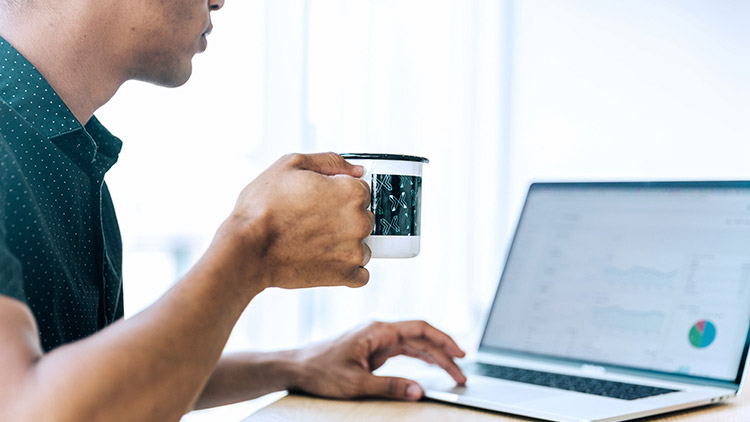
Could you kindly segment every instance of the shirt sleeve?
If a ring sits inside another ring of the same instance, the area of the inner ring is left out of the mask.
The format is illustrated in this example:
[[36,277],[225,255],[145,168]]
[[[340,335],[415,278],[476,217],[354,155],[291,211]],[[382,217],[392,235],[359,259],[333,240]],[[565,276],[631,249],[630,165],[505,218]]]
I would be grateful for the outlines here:
[[0,294],[14,298],[25,303],[26,299],[24,291],[24,286],[21,261],[14,255],[8,246],[7,241],[7,229],[6,225],[7,217],[6,212],[8,196],[8,169],[11,159],[7,145],[1,133],[0,136]]

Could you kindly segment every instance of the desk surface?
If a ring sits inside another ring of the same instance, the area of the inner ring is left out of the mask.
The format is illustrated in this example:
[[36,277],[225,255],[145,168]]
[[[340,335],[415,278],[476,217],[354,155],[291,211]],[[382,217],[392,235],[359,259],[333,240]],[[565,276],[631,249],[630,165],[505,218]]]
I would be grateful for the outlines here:
[[[362,421],[372,422],[379,421],[436,421],[447,422],[470,421],[475,422],[524,421],[528,422],[533,420],[499,413],[487,412],[425,400],[416,403],[376,400],[355,400],[351,401],[323,399],[297,395],[289,395],[246,418],[241,422],[305,421],[309,422]],[[750,421],[750,393],[745,393],[739,398],[720,404],[698,408],[639,420],[652,422],[656,421],[675,422],[681,421],[702,422],[743,422]]]

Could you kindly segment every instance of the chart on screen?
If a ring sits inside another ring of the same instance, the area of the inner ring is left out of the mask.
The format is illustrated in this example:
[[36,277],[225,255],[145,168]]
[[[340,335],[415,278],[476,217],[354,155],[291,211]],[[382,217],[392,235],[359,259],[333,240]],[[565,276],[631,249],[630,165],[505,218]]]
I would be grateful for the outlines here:
[[571,356],[591,361],[733,380],[750,321],[750,244],[750,227],[734,224],[736,213],[750,218],[747,198],[721,192],[712,197],[703,191],[655,192],[654,196],[638,191],[598,192],[595,188],[578,191],[565,190],[563,196],[545,192],[529,198],[503,277],[501,294],[495,303],[488,344],[542,354]]
[[716,337],[716,327],[711,321],[701,320],[692,326],[689,333],[689,340],[692,345],[697,348],[704,348],[711,345]]

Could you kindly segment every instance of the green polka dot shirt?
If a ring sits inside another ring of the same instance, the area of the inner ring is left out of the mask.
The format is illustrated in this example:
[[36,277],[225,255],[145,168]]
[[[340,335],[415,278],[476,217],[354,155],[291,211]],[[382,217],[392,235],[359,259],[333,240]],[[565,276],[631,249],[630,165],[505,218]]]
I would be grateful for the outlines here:
[[47,351],[96,332],[123,315],[121,271],[122,249],[120,234],[111,198],[104,180],[105,173],[116,162],[122,143],[102,126],[95,117],[83,127],[40,73],[4,39],[0,38],[0,293],[26,303],[34,314],[43,348]]

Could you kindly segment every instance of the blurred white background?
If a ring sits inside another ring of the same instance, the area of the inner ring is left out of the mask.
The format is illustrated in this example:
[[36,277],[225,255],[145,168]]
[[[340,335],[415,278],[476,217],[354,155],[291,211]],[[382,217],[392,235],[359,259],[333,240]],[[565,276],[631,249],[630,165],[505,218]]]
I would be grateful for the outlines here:
[[[229,213],[240,190],[282,154],[290,152],[387,152],[427,156],[431,161],[424,174],[422,252],[416,259],[372,261],[370,285],[360,289],[330,288],[302,291],[267,290],[249,305],[226,348],[264,350],[293,347],[338,334],[369,319],[425,319],[454,336],[466,349],[474,348],[497,283],[506,245],[529,181],[538,180],[750,179],[750,6],[747,1],[633,0],[626,2],[591,0],[414,0],[403,2],[388,0],[231,0],[216,14],[208,51],[194,60],[194,76],[186,86],[172,90],[131,82],[97,115],[125,144],[120,160],[108,177],[123,232],[126,317],[151,304],[198,259],[209,243],[216,228]],[[258,402],[186,416],[185,421],[242,419]]]

